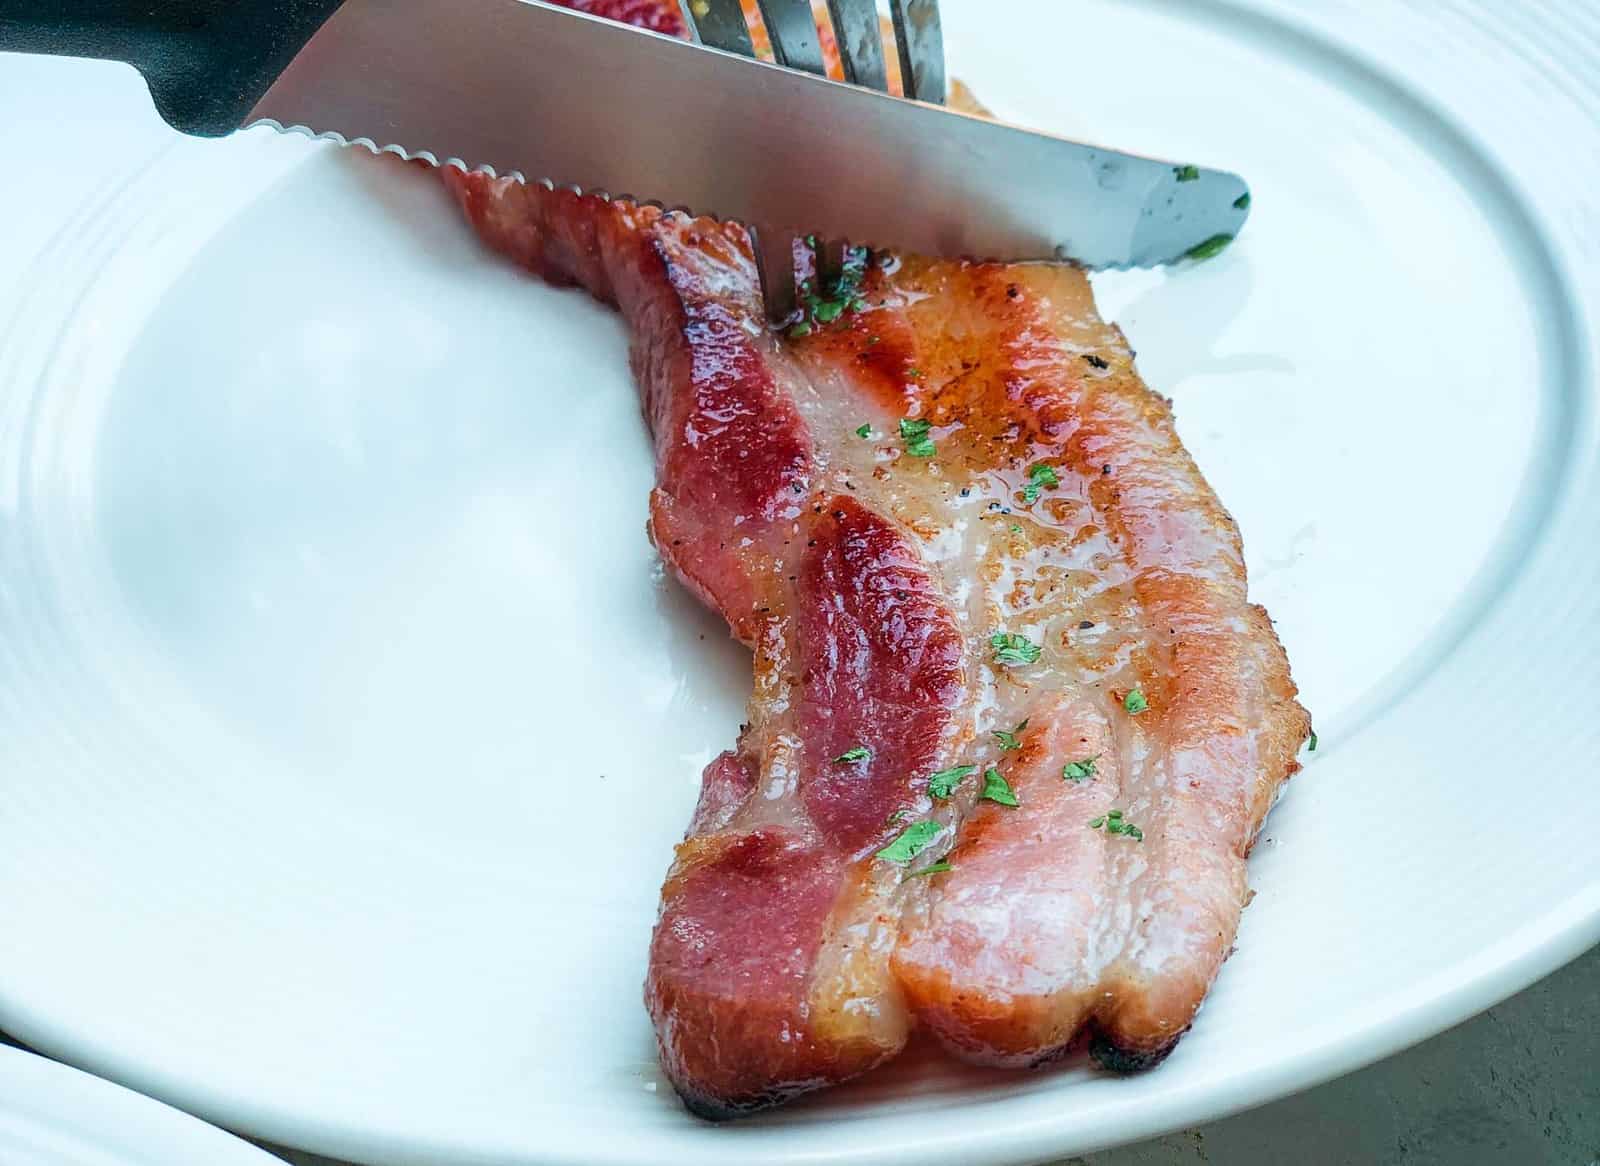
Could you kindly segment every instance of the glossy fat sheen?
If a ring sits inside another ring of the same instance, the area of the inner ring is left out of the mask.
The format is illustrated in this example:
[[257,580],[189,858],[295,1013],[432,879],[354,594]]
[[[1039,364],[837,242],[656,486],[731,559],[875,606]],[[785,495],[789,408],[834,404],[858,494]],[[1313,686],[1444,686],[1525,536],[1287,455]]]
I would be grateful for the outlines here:
[[[707,1117],[733,1116],[860,1073],[899,1051],[915,1018],[960,1055],[984,1063],[1027,1066],[1058,1056],[1086,1034],[1103,1064],[1129,1070],[1158,1062],[1186,1030],[1230,947],[1246,895],[1245,855],[1309,728],[1266,614],[1248,604],[1237,532],[1176,438],[1166,403],[1141,385],[1121,333],[1099,320],[1084,275],[1068,267],[887,259],[870,267],[857,310],[781,342],[766,331],[748,239],[740,228],[452,171],[447,178],[485,241],[549,280],[578,283],[623,311],[658,462],[650,534],[667,563],[755,652],[755,691],[737,748],[707,767],[700,804],[664,887],[645,990],[666,1070],[688,1106]],[[950,871],[916,879],[872,855],[912,821],[927,817],[947,828],[916,868],[953,846]],[[927,795],[927,774],[956,763],[1003,769],[1022,806],[977,801],[977,775],[937,805]],[[1020,634],[1042,649],[1033,665],[997,665],[988,639],[997,631]],[[936,455],[911,457],[897,436],[902,416],[930,420]],[[1142,842],[1088,827],[1115,808],[1144,831]],[[1026,721],[1021,750],[1002,751],[991,733]],[[1028,499],[1029,469],[1043,462],[1058,481]],[[1092,758],[1094,777],[1068,782],[1062,765]],[[1123,703],[1136,688],[1150,707],[1134,716]],[[858,744],[871,752],[864,762],[834,760]]]

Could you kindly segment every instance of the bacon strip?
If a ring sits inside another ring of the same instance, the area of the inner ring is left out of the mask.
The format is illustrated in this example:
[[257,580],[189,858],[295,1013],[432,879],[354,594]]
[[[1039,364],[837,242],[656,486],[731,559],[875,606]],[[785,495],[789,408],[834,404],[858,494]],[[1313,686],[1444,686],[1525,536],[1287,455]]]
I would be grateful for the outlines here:
[[[450,170],[445,177],[483,240],[548,281],[579,284],[623,313],[658,466],[649,531],[664,560],[754,651],[754,694],[737,747],[707,767],[699,805],[664,886],[645,993],[666,1070],[690,1109],[707,1117],[730,1117],[857,1074],[895,1054],[920,1022],[962,1057],[999,1065],[1033,1065],[1059,1056],[1087,1032],[1102,1063],[1123,1070],[1156,1063],[1187,1029],[1231,944],[1245,897],[1245,855],[1309,728],[1266,614],[1248,604],[1237,532],[1177,439],[1166,403],[1141,384],[1122,334],[1099,319],[1083,273],[1068,267],[883,258],[868,268],[849,306],[784,339],[766,330],[749,241],[741,228]],[[676,30],[676,5],[635,0],[587,0],[583,8]],[[934,844],[907,865],[875,856],[912,823],[934,822]],[[977,767],[945,798],[931,796],[929,775],[957,764]],[[978,798],[986,769],[1005,776],[1020,805]],[[898,432],[903,417],[928,421],[933,456]],[[994,636],[1016,636],[1038,656],[996,653]],[[951,846],[949,871],[911,878]]]

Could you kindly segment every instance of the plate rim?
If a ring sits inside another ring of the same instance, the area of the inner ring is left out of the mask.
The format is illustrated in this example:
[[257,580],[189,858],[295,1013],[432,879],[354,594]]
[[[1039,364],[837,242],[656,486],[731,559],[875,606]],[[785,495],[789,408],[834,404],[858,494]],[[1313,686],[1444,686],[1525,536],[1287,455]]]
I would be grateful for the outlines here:
[[[179,1108],[112,1081],[20,1047],[0,1043],[0,1121],[11,1113],[23,1127],[69,1135],[74,1143],[92,1151],[97,1162],[103,1153],[138,1154],[127,1161],[156,1162],[155,1154],[181,1154],[182,1158],[162,1158],[173,1166],[281,1166],[279,1158]],[[128,1139],[137,1137],[140,1145],[132,1145]]]

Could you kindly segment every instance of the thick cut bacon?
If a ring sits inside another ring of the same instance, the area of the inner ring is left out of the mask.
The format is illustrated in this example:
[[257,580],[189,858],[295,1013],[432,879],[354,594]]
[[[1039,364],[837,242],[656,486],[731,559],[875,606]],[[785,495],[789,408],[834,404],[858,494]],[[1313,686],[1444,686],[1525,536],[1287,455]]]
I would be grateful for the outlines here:
[[[1072,267],[880,258],[867,268],[851,308],[784,339],[766,330],[751,251],[741,228],[453,171],[446,177],[482,238],[536,273],[615,303],[631,326],[634,365],[658,460],[649,531],[664,560],[755,652],[755,688],[739,745],[707,767],[699,805],[664,886],[645,993],[667,1072],[689,1107],[709,1117],[731,1116],[860,1073],[899,1051],[913,1022],[927,1025],[957,1054],[985,1063],[1027,1066],[1056,1057],[1086,1031],[1101,1062],[1123,1070],[1159,1061],[1188,1027],[1231,944],[1246,894],[1244,857],[1309,728],[1266,614],[1248,604],[1237,532],[1176,438],[1166,403],[1141,385],[1122,334],[1098,318],[1086,278]],[[909,867],[874,856],[913,822],[936,822],[937,841]],[[929,775],[959,764],[977,767],[947,797],[933,797]],[[978,798],[988,768],[1007,778],[1019,805]],[[933,456],[899,435],[902,417],[929,422]],[[948,871],[908,878],[950,846]],[[995,635],[1019,637],[1020,650],[997,652]]]

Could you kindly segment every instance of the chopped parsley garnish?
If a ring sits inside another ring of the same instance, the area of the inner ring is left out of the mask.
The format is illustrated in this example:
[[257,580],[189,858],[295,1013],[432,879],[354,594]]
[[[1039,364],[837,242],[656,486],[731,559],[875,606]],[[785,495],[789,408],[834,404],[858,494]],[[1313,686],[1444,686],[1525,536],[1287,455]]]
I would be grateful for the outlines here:
[[918,877],[946,872],[952,869],[951,863],[947,860],[939,860],[919,870],[910,873],[905,877]]
[[1221,233],[1211,237],[1195,246],[1185,253],[1185,258],[1196,260],[1204,260],[1214,257],[1222,252],[1234,239],[1233,234]]
[[1021,534],[1023,529],[1018,524],[1012,523],[1008,526],[1012,533]]
[[908,863],[929,846],[945,828],[937,821],[925,819],[912,824],[889,844],[876,853],[876,857],[900,864]]
[[1129,714],[1136,715],[1147,711],[1149,707],[1148,701],[1140,688],[1136,687],[1127,692],[1122,705]]
[[[811,280],[804,281],[798,291],[802,317],[787,333],[792,337],[801,337],[811,334],[815,325],[825,325],[831,323],[847,312],[860,310],[866,306],[859,293],[867,265],[867,250],[858,246],[845,249],[840,276],[827,295],[819,295]],[[814,237],[808,237],[808,244],[815,249]]]
[[856,428],[854,432],[859,438],[867,438],[871,432],[871,428],[870,424],[863,424]]
[[817,301],[812,310],[813,318],[819,323],[830,323],[845,311],[848,305],[846,301],[840,300]]
[[1242,194],[1231,204],[1237,209],[1243,210],[1248,209],[1251,203],[1251,194],[1248,192]]
[[983,790],[980,795],[980,800],[986,799],[1008,806],[1015,807],[1020,804],[1014,792],[1005,778],[997,769],[992,767],[985,770]]
[[938,771],[930,775],[928,781],[928,793],[933,799],[943,800],[949,798],[957,786],[976,769],[976,765],[959,765]]
[[1142,842],[1143,836],[1142,831],[1138,826],[1126,821],[1121,810],[1113,809],[1104,815],[1089,821],[1089,828],[1092,830],[1104,828],[1106,834],[1126,836]]
[[925,419],[903,418],[899,423],[899,435],[905,443],[905,450],[908,455],[920,458],[931,458],[936,451],[934,442],[930,436],[931,422]]
[[997,632],[990,637],[991,646],[994,651],[994,662],[1005,665],[1023,665],[1035,663],[1040,657],[1041,649],[1021,634]]
[[1308,751],[1314,752],[1317,748],[1318,742],[1318,736],[1313,730],[1309,735],[1307,742]]
[[1009,732],[1000,730],[992,731],[993,735],[999,744],[1002,751],[1007,751],[1021,749],[1020,737],[1028,725],[1029,720],[1025,719]]
[[1054,468],[1044,463],[1038,463],[1029,469],[1029,481],[1023,488],[1023,502],[1030,504],[1036,501],[1042,490],[1046,488],[1056,488],[1059,484],[1059,478]]
[[1198,180],[1200,176],[1199,168],[1191,163],[1174,167],[1174,172],[1178,182],[1188,182]]
[[851,764],[870,759],[871,753],[865,746],[856,745],[833,759],[834,764]]
[[1064,765],[1062,772],[1063,779],[1076,782],[1086,780],[1095,776],[1096,770],[1096,762],[1101,755],[1097,754],[1084,760],[1070,762]]

